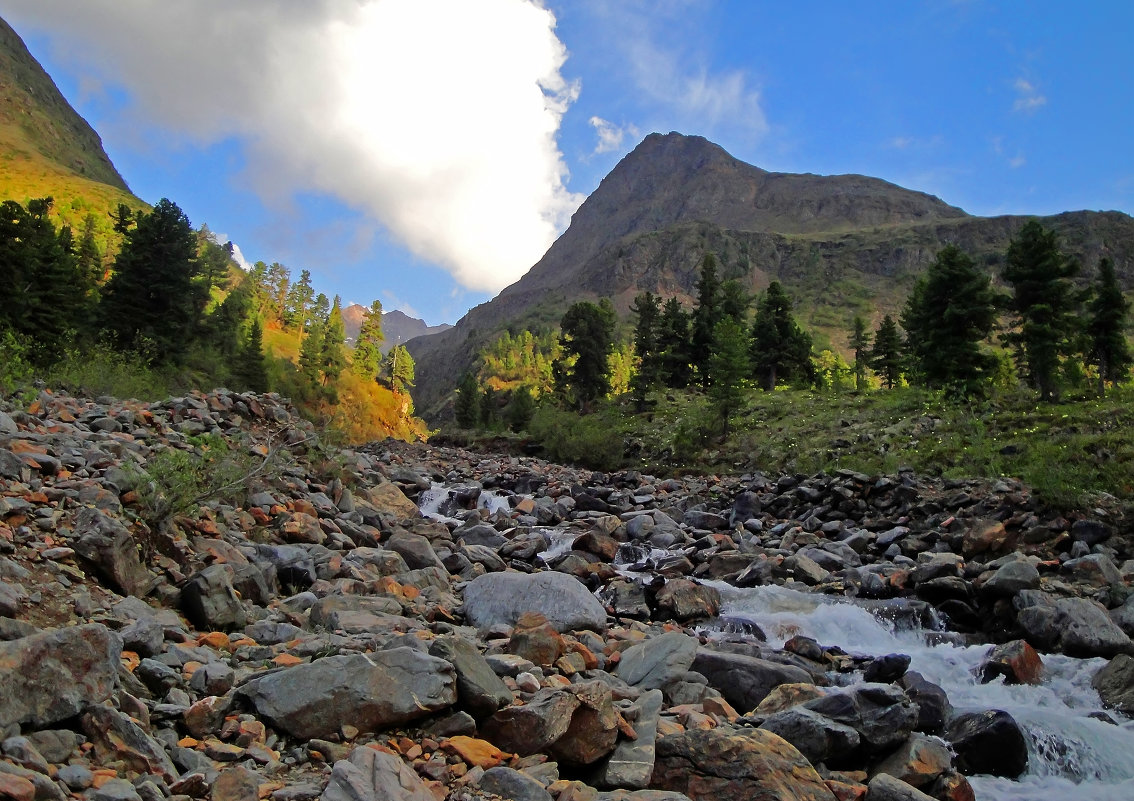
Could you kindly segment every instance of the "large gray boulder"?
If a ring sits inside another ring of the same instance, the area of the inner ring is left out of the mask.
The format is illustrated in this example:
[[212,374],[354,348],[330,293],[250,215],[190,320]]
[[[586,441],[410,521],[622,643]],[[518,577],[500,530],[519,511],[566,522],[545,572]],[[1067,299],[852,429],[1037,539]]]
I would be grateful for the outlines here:
[[581,582],[569,575],[552,571],[530,574],[506,572],[485,574],[468,583],[464,589],[464,613],[469,623],[482,629],[501,624],[514,625],[521,615],[530,612],[541,613],[558,632],[578,629],[605,630],[606,614],[602,605]]
[[398,756],[364,746],[355,748],[348,759],[339,761],[334,764],[329,781],[321,797],[321,801],[437,801],[426,785],[408,765]]
[[1134,658],[1126,654],[1120,654],[1112,659],[1093,676],[1091,683],[1105,705],[1128,715],[1134,714]]
[[446,636],[435,639],[430,645],[429,653],[452,664],[455,670],[459,703],[463,709],[478,718],[490,715],[500,708],[511,704],[514,699],[511,691],[495,672],[471,641],[455,636]]
[[193,625],[201,630],[230,630],[243,627],[247,621],[247,617],[233,586],[234,570],[227,564],[213,564],[190,577],[182,588],[180,599],[182,610]]
[[1024,590],[1015,597],[1015,604],[1019,610],[1017,620],[1029,642],[1039,650],[1057,650],[1070,656],[1083,657],[1111,657],[1121,653],[1134,653],[1134,643],[1111,618],[1099,603],[1085,598],[1054,598],[1040,591]]
[[836,722],[850,727],[859,733],[861,746],[860,753],[867,755],[877,755],[892,749],[903,742],[918,724],[918,708],[900,688],[889,684],[864,683],[850,688],[831,692],[821,697],[805,702],[804,707]]
[[362,731],[375,731],[422,717],[453,704],[457,698],[455,670],[450,663],[407,647],[402,647],[373,653],[328,657],[286,669],[249,682],[240,691],[254,706],[259,714],[270,720],[275,726],[299,738],[327,737],[340,731],[343,725],[351,725]]
[[745,655],[721,652],[700,648],[692,665],[692,669],[706,677],[710,686],[718,690],[731,705],[743,714],[752,710],[777,686],[788,683],[811,683],[812,676],[800,668]]
[[38,634],[0,643],[0,729],[17,724],[39,729],[75,716],[88,706],[106,700],[114,690],[122,650],[121,639],[102,624],[89,624]]
[[87,507],[79,510],[76,516],[74,531],[76,537],[69,542],[79,556],[93,564],[100,575],[115,589],[124,595],[144,596],[158,583],[158,577],[147,569],[139,557],[137,543],[129,530],[117,519],[94,507]]
[[647,787],[654,768],[656,735],[663,701],[662,690],[652,689],[642,694],[626,712],[625,717],[630,721],[635,733],[635,739],[621,739],[608,759],[595,774],[593,783],[598,787],[643,789]]
[[696,657],[698,646],[697,640],[680,632],[670,632],[650,638],[629,648],[623,652],[615,674],[628,684],[646,689],[659,689],[680,678],[690,669]]

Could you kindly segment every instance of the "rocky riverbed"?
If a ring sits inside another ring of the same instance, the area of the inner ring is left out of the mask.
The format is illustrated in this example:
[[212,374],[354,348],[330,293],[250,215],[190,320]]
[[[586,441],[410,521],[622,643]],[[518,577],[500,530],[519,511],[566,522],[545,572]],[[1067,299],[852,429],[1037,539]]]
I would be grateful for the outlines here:
[[[285,399],[216,391],[153,404],[42,393],[30,406],[0,410],[0,799],[286,801],[418,801],[498,797],[527,801],[662,801],[666,799],[805,799],[1134,798],[1134,731],[1134,608],[1129,524],[1097,508],[1069,518],[1043,512],[1016,481],[941,482],[912,475],[704,476],[662,479],[633,472],[599,474],[528,459],[385,441],[345,451],[323,445]],[[242,490],[221,486],[179,516],[155,517],[145,474],[173,450],[193,463],[212,436],[252,467]]]

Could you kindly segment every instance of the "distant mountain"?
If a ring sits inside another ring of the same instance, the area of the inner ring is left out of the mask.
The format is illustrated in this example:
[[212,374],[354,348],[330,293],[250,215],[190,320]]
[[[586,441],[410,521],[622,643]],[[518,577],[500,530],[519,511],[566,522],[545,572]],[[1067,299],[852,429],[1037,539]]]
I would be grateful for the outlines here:
[[[385,341],[381,349],[384,354],[396,344],[405,342],[416,337],[442,332],[452,327],[446,323],[431,327],[423,320],[409,316],[397,309],[382,314],[382,325]],[[347,339],[352,342],[356,339],[368,308],[358,304],[352,304],[343,310],[344,327]]]
[[29,198],[54,197],[54,216],[77,231],[88,214],[93,214],[97,225],[96,236],[102,241],[109,236],[111,224],[107,213],[122,202],[136,209],[147,205],[132,194],[103,148],[100,137],[70,105],[51,78],[29,52],[18,34],[0,18],[0,156],[0,200],[12,199],[24,204]]
[[[567,306],[576,300],[609,297],[624,314],[637,293],[647,291],[691,301],[703,254],[715,252],[723,277],[740,279],[754,293],[776,278],[790,289],[802,322],[840,347],[856,313],[877,321],[885,313],[897,313],[915,279],[945,244],[955,243],[996,274],[1009,240],[1030,216],[975,217],[930,195],[860,175],[819,176],[768,172],[738,160],[703,137],[651,134],[622,160],[575,213],[569,227],[527,274],[492,300],[471,310],[449,331],[415,340],[408,345],[417,362],[416,407],[434,416],[478,351],[504,329],[554,327]],[[1077,211],[1040,219],[1060,234],[1066,253],[1080,258],[1088,279],[1101,255],[1111,256],[1125,288],[1134,284],[1134,218],[1119,212]]]

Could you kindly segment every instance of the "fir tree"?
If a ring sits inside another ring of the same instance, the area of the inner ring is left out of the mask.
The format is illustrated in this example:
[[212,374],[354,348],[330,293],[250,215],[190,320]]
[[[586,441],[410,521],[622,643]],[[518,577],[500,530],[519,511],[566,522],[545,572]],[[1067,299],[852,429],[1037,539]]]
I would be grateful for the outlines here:
[[382,356],[381,347],[384,341],[384,334],[382,330],[382,303],[378,300],[374,300],[365,315],[359,331],[352,358],[352,371],[364,380],[375,380],[381,367]]
[[682,388],[687,387],[691,379],[691,372],[689,350],[689,318],[677,298],[671,297],[665,303],[660,317],[657,343],[660,353],[662,382],[669,388]]
[[699,381],[703,387],[707,387],[709,382],[708,362],[714,349],[713,337],[716,325],[722,319],[723,313],[721,308],[722,292],[722,284],[718,275],[716,256],[709,252],[702,261],[700,277],[697,284],[697,302],[692,315],[691,348],[690,357]]
[[254,316],[248,330],[247,335],[241,344],[235,374],[238,381],[250,391],[261,393],[267,392],[269,385],[266,360],[263,352],[262,333],[262,327],[259,318]]
[[322,382],[324,386],[335,382],[347,364],[347,359],[345,343],[345,328],[342,316],[340,298],[336,294],[323,331],[319,361],[321,371],[323,375]]
[[897,386],[901,378],[902,352],[902,340],[896,324],[891,315],[885,315],[874,337],[874,343],[870,357],[870,366],[881,378],[887,388],[892,389]]
[[310,270],[302,270],[298,281],[291,284],[287,296],[283,317],[283,321],[286,326],[296,328],[301,328],[305,326],[309,318],[309,311],[315,296],[311,281]]
[[996,296],[991,287],[989,276],[978,269],[970,257],[953,244],[942,249],[912,292],[902,316],[902,324],[907,330],[907,347],[916,380],[931,388],[944,389],[966,396],[980,393],[987,386],[996,367],[995,357],[980,345],[990,335],[996,319]]
[[298,363],[300,375],[307,390],[314,392],[322,385],[321,376],[321,361],[323,346],[324,330],[323,323],[319,321],[313,321],[303,338],[301,343]]
[[1127,377],[1134,360],[1129,343],[1124,333],[1131,304],[1124,296],[1118,284],[1112,260],[1104,257],[1100,262],[1088,314],[1087,333],[1089,340],[1089,362],[1097,367],[1098,394],[1103,394],[1106,382],[1112,385],[1120,383]]
[[755,374],[764,390],[771,391],[781,381],[796,379],[811,381],[813,374],[811,364],[811,337],[799,327],[792,314],[793,308],[791,300],[778,281],[772,281],[758,304],[751,337],[752,358]]
[[1014,288],[1010,304],[1016,329],[1004,338],[1015,350],[1018,364],[1023,367],[1029,384],[1039,392],[1041,400],[1050,401],[1057,397],[1059,388],[1058,375],[1063,359],[1074,351],[1078,330],[1078,299],[1070,281],[1078,271],[1078,264],[1061,254],[1056,234],[1033,220],[1025,224],[1008,249],[1004,278]]
[[637,295],[631,309],[638,315],[634,333],[634,347],[638,362],[638,367],[631,380],[631,387],[635,401],[640,407],[644,404],[647,393],[661,384],[663,368],[662,356],[658,346],[658,340],[660,317],[660,298],[648,292]]
[[708,392],[714,405],[722,433],[722,441],[728,436],[731,420],[744,398],[745,383],[752,371],[749,355],[749,339],[744,323],[726,315],[717,325],[714,335],[716,346],[709,362],[710,384]]
[[412,387],[415,379],[415,363],[409,351],[402,344],[396,344],[387,354],[384,364],[383,370],[390,388],[399,393],[407,393],[407,387]]
[[734,279],[722,282],[721,289],[720,309],[722,316],[731,318],[743,326],[747,324],[748,311],[751,307],[753,299],[740,282]]
[[498,402],[496,392],[492,386],[485,386],[481,395],[479,405],[479,421],[481,428],[487,431],[494,429],[497,420]]
[[465,429],[473,429],[479,421],[479,410],[480,394],[475,375],[470,372],[466,372],[457,388],[454,406],[454,413],[457,425]]
[[93,214],[89,214],[84,219],[83,228],[76,253],[76,265],[85,290],[91,292],[103,283],[104,271],[101,255],[95,237],[95,218]]
[[554,366],[558,388],[571,397],[581,410],[588,411],[595,400],[605,396],[610,390],[610,370],[609,357],[614,349],[615,314],[608,300],[604,299],[600,304],[584,301],[575,302],[565,313],[560,324],[560,338],[561,354]]
[[854,360],[853,367],[856,385],[856,391],[863,392],[866,388],[866,372],[869,361],[869,350],[871,337],[867,329],[865,320],[860,316],[855,315],[853,322],[854,328],[849,343],[854,353]]
[[510,429],[514,432],[518,433],[526,429],[534,414],[535,408],[535,402],[530,388],[526,385],[520,385],[512,393],[508,409],[508,421]]

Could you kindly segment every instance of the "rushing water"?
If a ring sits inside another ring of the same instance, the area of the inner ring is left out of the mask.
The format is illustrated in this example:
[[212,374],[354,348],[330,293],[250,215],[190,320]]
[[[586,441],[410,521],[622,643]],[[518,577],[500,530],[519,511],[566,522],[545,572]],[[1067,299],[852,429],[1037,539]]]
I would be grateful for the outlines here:
[[923,628],[898,626],[851,602],[838,602],[780,587],[738,588],[717,582],[723,600],[722,617],[755,623],[765,631],[771,644],[778,645],[799,633],[826,645],[838,645],[849,652],[863,655],[908,654],[912,659],[911,668],[944,688],[956,711],[1005,710],[1023,727],[1029,742],[1029,770],[1019,781],[988,777],[970,778],[979,801],[1134,801],[1134,722],[1115,725],[1089,717],[1103,708],[1089,680],[1105,661],[1100,659],[1081,660],[1059,655],[1043,655],[1045,674],[1043,685],[1005,685],[1001,678],[982,685],[976,677],[989,646],[961,646],[940,642]]
[[[441,508],[455,495],[458,488],[451,488],[435,482],[430,489],[423,490],[418,498],[418,506],[422,514],[440,522],[458,525],[462,522],[455,517],[444,513]],[[489,515],[493,515],[500,510],[508,511],[510,507],[509,496],[500,494],[492,490],[481,490],[477,502],[477,508],[487,511]]]

